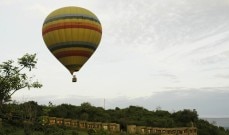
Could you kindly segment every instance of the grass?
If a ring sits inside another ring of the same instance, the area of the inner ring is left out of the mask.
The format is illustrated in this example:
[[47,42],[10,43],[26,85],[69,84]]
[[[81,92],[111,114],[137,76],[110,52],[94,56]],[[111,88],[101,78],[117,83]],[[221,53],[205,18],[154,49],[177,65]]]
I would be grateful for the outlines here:
[[[24,132],[24,130],[23,129],[19,129],[13,133],[7,135],[25,135]],[[65,134],[63,135],[72,135],[72,131],[74,130],[71,130],[67,129],[69,130],[65,130]],[[88,135],[86,131],[78,131],[79,135]],[[42,132],[33,132],[33,134],[31,135],[44,135],[44,133]],[[117,133],[118,134],[112,134],[115,135],[121,135]]]
[[[18,129],[17,129],[13,132],[6,134],[9,135],[25,135],[24,130],[25,129],[20,129],[22,128]],[[64,135],[72,135],[72,131],[74,130],[67,129],[66,131],[65,129]],[[34,135],[44,135],[44,133],[43,132],[35,131],[31,134]],[[80,134],[78,135],[88,135],[86,131],[76,131]]]
[[[54,127],[52,128],[48,128],[46,129],[45,127],[46,132],[50,133],[52,135],[59,135],[64,132],[64,135],[73,135],[74,130],[75,131],[80,135],[88,135],[87,131],[85,130],[80,129],[66,128]],[[7,135],[25,135],[24,130],[25,126],[24,128],[22,127],[12,126],[8,124],[4,124],[3,127],[4,128],[0,128],[0,135],[5,135],[7,132]],[[29,134],[33,135],[45,135],[45,133],[41,131],[34,131]],[[114,133],[111,135],[120,135],[120,133]],[[31,129],[27,127],[26,129]],[[3,131],[2,133],[1,130]],[[42,130],[44,130],[43,128]]]

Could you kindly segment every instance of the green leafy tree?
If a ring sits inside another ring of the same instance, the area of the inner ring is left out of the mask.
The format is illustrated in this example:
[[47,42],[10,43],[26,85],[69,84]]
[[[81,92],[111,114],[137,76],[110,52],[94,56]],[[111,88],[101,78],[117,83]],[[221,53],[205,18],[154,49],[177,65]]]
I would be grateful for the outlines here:
[[30,101],[26,102],[22,104],[21,103],[21,107],[23,119],[27,119],[26,120],[31,122],[35,122],[35,121],[37,118],[37,116],[42,116],[39,114],[43,114],[40,112],[42,111],[41,107],[37,104],[38,103],[33,101]]
[[40,88],[43,86],[37,81],[33,81],[33,77],[28,76],[28,72],[25,72],[26,70],[31,71],[35,68],[35,66],[37,63],[36,54],[26,54],[20,58],[18,58],[17,63],[16,65],[13,60],[9,60],[0,64],[0,111],[1,109],[3,104],[7,102],[11,101],[11,98],[14,93],[22,89],[27,87],[28,89],[33,88]]
[[179,126],[190,126],[191,121],[192,122],[196,122],[198,119],[198,115],[196,111],[197,110],[193,110],[185,109],[183,111],[179,111],[172,114],[173,118],[175,119],[175,121],[178,125]]

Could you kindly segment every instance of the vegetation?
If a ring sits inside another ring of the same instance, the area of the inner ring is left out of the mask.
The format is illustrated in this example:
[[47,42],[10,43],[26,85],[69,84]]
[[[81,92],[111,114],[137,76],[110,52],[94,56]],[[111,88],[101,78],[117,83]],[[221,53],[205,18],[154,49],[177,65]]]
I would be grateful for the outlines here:
[[90,130],[86,132],[84,131],[79,131],[75,129],[69,129],[65,127],[61,126],[54,126],[42,125],[40,120],[40,116],[47,115],[53,117],[58,117],[75,119],[99,122],[112,122],[119,123],[123,131],[125,131],[128,124],[142,125],[154,127],[179,127],[196,126],[198,129],[198,135],[229,135],[229,130],[222,127],[218,127],[213,125],[206,121],[198,118],[197,110],[189,110],[187,109],[171,113],[167,111],[163,110],[150,111],[142,107],[136,106],[130,106],[126,108],[121,109],[117,107],[114,109],[105,110],[102,108],[93,106],[89,103],[83,103],[79,106],[76,106],[68,104],[63,104],[55,106],[53,105],[39,105],[33,101],[22,103],[12,102],[4,105],[4,112],[1,116],[3,119],[3,125],[1,130],[0,135],[8,132],[12,132],[12,134],[17,131],[25,134],[50,135],[73,135],[82,134],[99,135],[103,134],[106,135],[110,133],[103,131],[98,131]]
[[23,72],[23,70],[28,69],[28,71],[30,71],[35,68],[36,62],[37,64],[36,54],[31,54],[33,55],[27,54],[24,55],[24,56],[18,59],[17,64],[18,65],[15,65],[13,60],[9,60],[0,64],[0,110],[1,112],[2,105],[7,102],[11,101],[11,96],[16,92],[24,88],[28,87],[29,89],[33,87],[34,88],[39,88],[43,86],[38,82],[36,81],[32,81],[32,77],[28,77],[28,75],[27,74]]

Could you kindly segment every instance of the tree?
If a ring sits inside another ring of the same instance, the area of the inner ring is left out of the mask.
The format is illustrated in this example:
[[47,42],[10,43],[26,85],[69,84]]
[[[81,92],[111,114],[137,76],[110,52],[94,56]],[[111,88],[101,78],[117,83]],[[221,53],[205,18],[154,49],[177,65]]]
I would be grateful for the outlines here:
[[42,114],[42,108],[36,103],[38,102],[33,101],[29,101],[27,102],[26,102],[20,105],[21,106],[22,116],[24,128],[24,133],[25,135],[29,135],[33,134],[33,132],[37,129],[41,129],[41,127],[38,120],[38,116],[42,116],[39,114]]
[[192,126],[189,124],[193,122],[195,123],[198,119],[198,115],[195,109],[194,110],[184,109],[183,111],[179,111],[172,114],[173,117],[175,121],[178,125],[179,126]]
[[28,120],[26,121],[34,123],[38,116],[42,116],[40,115],[42,112],[41,113],[42,109],[37,103],[38,102],[33,101],[29,101],[27,102],[26,102],[22,104],[21,103],[21,107],[23,114],[22,112],[23,116],[23,119]]
[[16,66],[13,60],[9,60],[0,64],[0,110],[2,109],[2,105],[7,102],[11,101],[11,98],[14,93],[22,89],[27,87],[28,89],[33,88],[40,88],[43,86],[37,81],[33,81],[33,77],[29,77],[26,72],[22,72],[26,70],[31,71],[34,69],[37,62],[36,55],[37,54],[26,54],[20,58],[18,58]]

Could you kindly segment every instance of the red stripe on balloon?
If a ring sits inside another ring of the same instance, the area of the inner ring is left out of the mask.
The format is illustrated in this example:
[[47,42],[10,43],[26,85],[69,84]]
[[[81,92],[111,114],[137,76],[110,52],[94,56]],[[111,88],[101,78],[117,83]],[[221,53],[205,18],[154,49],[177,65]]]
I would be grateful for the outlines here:
[[91,26],[86,25],[74,24],[72,25],[66,25],[60,26],[52,27],[45,29],[42,31],[42,35],[44,35],[49,32],[61,29],[76,28],[83,28],[98,31],[96,32],[102,33],[101,29]]
[[59,58],[57,59],[70,56],[81,56],[89,58],[92,54],[92,52],[85,51],[79,50],[74,50],[70,51],[64,51],[56,53],[53,54],[57,57],[55,58]]

